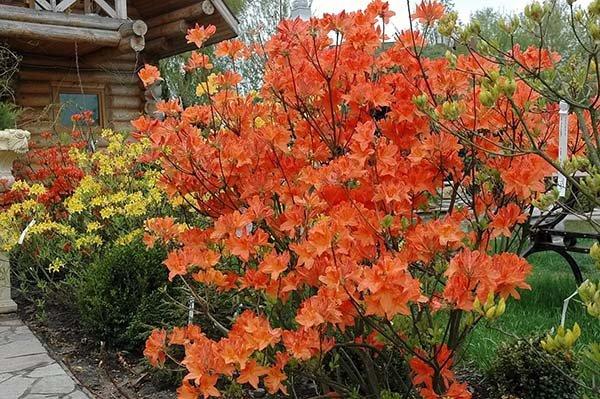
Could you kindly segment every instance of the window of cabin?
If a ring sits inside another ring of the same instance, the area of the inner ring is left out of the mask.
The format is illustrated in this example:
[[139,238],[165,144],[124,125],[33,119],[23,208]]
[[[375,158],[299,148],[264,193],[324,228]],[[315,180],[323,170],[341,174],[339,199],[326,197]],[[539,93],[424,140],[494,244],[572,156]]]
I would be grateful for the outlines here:
[[80,124],[73,120],[74,115],[83,113],[85,111],[92,111],[92,126],[98,126],[100,119],[100,99],[98,94],[83,94],[67,93],[59,92],[60,110],[60,122],[62,126],[68,126],[73,123]]
[[92,120],[91,127],[105,127],[104,90],[102,86],[84,87],[55,86],[53,89],[54,93],[54,101],[57,111],[56,120],[63,128],[70,128],[74,126],[89,126],[89,122],[78,121],[76,117],[74,121],[73,116],[89,110],[92,114],[91,118]]

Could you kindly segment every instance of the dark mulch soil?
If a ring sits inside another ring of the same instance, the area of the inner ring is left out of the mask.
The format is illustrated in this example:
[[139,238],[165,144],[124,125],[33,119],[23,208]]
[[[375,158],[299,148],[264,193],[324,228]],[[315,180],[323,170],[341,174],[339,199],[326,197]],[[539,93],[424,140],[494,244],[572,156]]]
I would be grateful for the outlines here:
[[105,349],[101,342],[93,341],[83,333],[73,315],[56,305],[46,305],[44,317],[40,317],[39,313],[30,302],[16,298],[19,308],[18,313],[21,318],[49,349],[52,357],[63,362],[82,386],[86,388],[95,397],[101,399],[176,399],[175,389],[160,389],[153,376],[147,369],[140,357],[132,354]]

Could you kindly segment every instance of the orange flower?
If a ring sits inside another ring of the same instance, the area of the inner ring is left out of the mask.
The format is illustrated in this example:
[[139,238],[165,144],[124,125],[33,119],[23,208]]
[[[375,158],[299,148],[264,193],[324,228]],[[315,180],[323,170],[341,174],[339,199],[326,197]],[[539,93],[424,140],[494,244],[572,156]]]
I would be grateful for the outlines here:
[[162,80],[159,69],[155,66],[146,64],[138,73],[138,75],[142,81],[145,87],[151,86],[158,81]]
[[504,236],[509,237],[513,235],[511,230],[515,224],[526,222],[527,217],[517,205],[513,203],[499,209],[493,217],[489,227],[492,227],[492,237]]
[[200,27],[197,23],[194,28],[188,30],[188,34],[186,36],[187,43],[191,43],[195,44],[199,48],[201,48],[209,38],[213,36],[216,32],[216,27],[213,25],[209,25],[205,27],[204,26]]
[[236,381],[241,384],[249,383],[254,389],[258,389],[259,381],[260,377],[266,375],[269,371],[268,369],[262,366],[258,365],[255,360],[252,360],[247,363],[245,367],[241,372],[239,376]]
[[237,39],[235,40],[230,40],[218,43],[216,46],[215,53],[218,57],[229,57],[235,60],[245,55],[245,48],[244,43]]
[[287,395],[287,388],[283,383],[287,378],[286,374],[282,371],[280,367],[276,366],[268,369],[267,373],[264,379],[264,383],[266,387],[268,392],[273,395],[280,391],[285,395]]
[[279,255],[273,252],[268,255],[265,258],[261,263],[258,269],[263,273],[270,275],[272,280],[278,280],[281,273],[282,273],[288,268],[288,264],[290,260],[290,256],[289,251]]
[[205,54],[193,51],[190,56],[187,62],[185,67],[187,71],[191,71],[202,68],[203,69],[209,70],[213,68],[213,65],[209,57]]
[[166,354],[165,349],[166,339],[167,335],[165,330],[154,330],[149,337],[146,342],[144,354],[152,366],[153,365],[155,367],[163,365],[166,359]]
[[445,12],[445,8],[442,4],[435,0],[425,0],[417,6],[416,11],[412,14],[412,18],[422,23],[426,24],[430,24],[442,18]]
[[373,13],[378,16],[381,17],[384,23],[385,24],[389,23],[391,17],[397,14],[389,9],[389,1],[376,0],[372,0],[367,7],[367,13]]

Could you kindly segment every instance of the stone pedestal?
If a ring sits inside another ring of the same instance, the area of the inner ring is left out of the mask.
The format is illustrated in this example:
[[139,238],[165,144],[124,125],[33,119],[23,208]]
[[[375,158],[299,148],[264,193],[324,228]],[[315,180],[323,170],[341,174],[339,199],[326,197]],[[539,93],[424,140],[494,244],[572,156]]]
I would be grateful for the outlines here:
[[0,314],[11,313],[16,312],[17,308],[16,303],[12,300],[11,295],[10,265],[8,256],[5,252],[0,252]]
[[[14,183],[14,178],[12,174],[12,166],[14,161],[18,156],[27,152],[30,133],[22,130],[11,129],[9,130],[0,130],[0,190],[7,189]],[[16,312],[18,306],[11,298],[10,265],[8,254],[0,252],[0,314]]]

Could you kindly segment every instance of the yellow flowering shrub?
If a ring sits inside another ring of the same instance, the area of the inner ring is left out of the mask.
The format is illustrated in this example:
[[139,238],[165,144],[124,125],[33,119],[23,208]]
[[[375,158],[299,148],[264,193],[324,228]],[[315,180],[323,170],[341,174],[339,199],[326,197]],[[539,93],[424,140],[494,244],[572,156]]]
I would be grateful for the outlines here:
[[0,212],[0,247],[8,252],[20,244],[27,246],[29,252],[36,253],[39,261],[51,272],[56,272],[79,263],[84,264],[83,260],[102,253],[103,248],[115,245],[126,245],[143,236],[143,224],[145,219],[164,214],[170,204],[156,185],[161,175],[156,166],[138,161],[150,145],[144,140],[132,140],[126,135],[105,130],[100,135],[106,147],[93,153],[84,146],[75,146],[69,149],[68,156],[82,172],[83,176],[61,203],[48,206],[40,199],[46,192],[44,184],[29,184],[24,181],[17,181],[11,190],[21,193],[21,198]]

